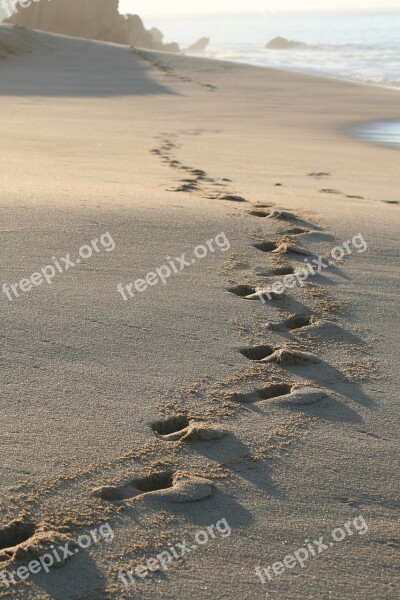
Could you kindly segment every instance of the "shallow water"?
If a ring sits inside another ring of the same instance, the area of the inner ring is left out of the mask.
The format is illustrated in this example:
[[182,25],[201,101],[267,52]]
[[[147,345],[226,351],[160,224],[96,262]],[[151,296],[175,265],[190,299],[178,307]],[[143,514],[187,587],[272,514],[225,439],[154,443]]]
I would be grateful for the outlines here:
[[369,141],[400,149],[400,120],[395,121],[381,121],[366,123],[353,128],[352,133],[356,134],[356,137],[365,141]]
[[[146,27],[157,26],[164,32],[166,41],[178,41],[184,49],[204,35],[211,38],[210,45],[205,52],[190,54],[261,66],[299,71],[329,76],[336,78],[388,86],[400,89],[400,12],[387,12],[287,13],[271,10],[260,10],[259,14],[198,16],[154,18],[145,18]],[[305,47],[286,50],[265,50],[266,43],[278,35],[304,43]],[[260,0],[260,7],[278,5]]]

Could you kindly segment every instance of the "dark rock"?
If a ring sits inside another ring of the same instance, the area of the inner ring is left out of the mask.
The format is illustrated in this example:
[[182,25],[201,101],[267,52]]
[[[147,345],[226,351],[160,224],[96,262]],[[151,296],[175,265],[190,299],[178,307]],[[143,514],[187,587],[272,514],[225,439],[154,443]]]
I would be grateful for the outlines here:
[[266,49],[274,49],[278,50],[289,49],[302,48],[306,47],[306,44],[297,41],[291,40],[281,37],[277,37],[272,40],[266,45]]

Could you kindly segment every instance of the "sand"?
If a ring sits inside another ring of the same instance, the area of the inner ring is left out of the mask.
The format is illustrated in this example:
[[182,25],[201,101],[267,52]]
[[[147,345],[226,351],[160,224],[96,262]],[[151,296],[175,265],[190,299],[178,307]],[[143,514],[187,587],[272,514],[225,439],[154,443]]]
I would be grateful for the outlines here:
[[[9,300],[2,291],[3,392],[1,396],[2,432],[0,570],[12,572],[58,540],[71,540],[71,549],[84,534],[109,522],[115,535],[101,538],[46,573],[43,569],[15,585],[0,583],[0,598],[134,599],[375,598],[397,598],[399,538],[398,433],[398,257],[400,153],[352,139],[347,131],[354,123],[399,117],[397,91],[271,70],[132,49],[1,26],[0,30],[2,282],[12,285],[69,255],[75,261],[80,248],[95,239],[113,241],[77,264]],[[305,260],[330,260],[331,249],[348,242],[351,254],[267,300],[250,302],[245,298],[304,268]],[[170,549],[168,568],[138,573],[126,588],[117,571],[132,569]],[[165,282],[138,283],[130,295],[126,286],[169,264],[171,274]],[[305,547],[310,559],[286,568],[282,560]],[[189,549],[177,558],[171,552],[186,538]],[[344,532],[343,542],[330,537],[338,527]],[[201,244],[207,252],[201,260],[193,251]],[[315,550],[322,535],[328,548]]]

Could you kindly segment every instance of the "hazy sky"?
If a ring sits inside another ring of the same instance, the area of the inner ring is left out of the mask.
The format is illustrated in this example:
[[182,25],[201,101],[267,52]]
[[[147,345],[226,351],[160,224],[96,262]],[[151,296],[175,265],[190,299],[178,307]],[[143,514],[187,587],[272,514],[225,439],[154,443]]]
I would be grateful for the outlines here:
[[120,0],[120,13],[137,13],[144,16],[151,15],[210,13],[254,12],[258,11],[301,10],[359,10],[373,8],[400,8],[400,0]]

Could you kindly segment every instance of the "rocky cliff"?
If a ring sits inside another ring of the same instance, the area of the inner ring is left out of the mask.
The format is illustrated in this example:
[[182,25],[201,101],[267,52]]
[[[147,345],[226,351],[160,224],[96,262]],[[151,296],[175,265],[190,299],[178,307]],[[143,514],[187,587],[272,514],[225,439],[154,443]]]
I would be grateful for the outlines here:
[[136,15],[121,15],[118,10],[118,0],[37,0],[25,8],[17,4],[17,12],[5,22],[18,26],[22,26],[60,34],[112,42],[134,46],[167,51],[179,51],[179,47],[175,44],[163,44],[162,39],[155,39],[151,32],[146,30],[140,17]]

